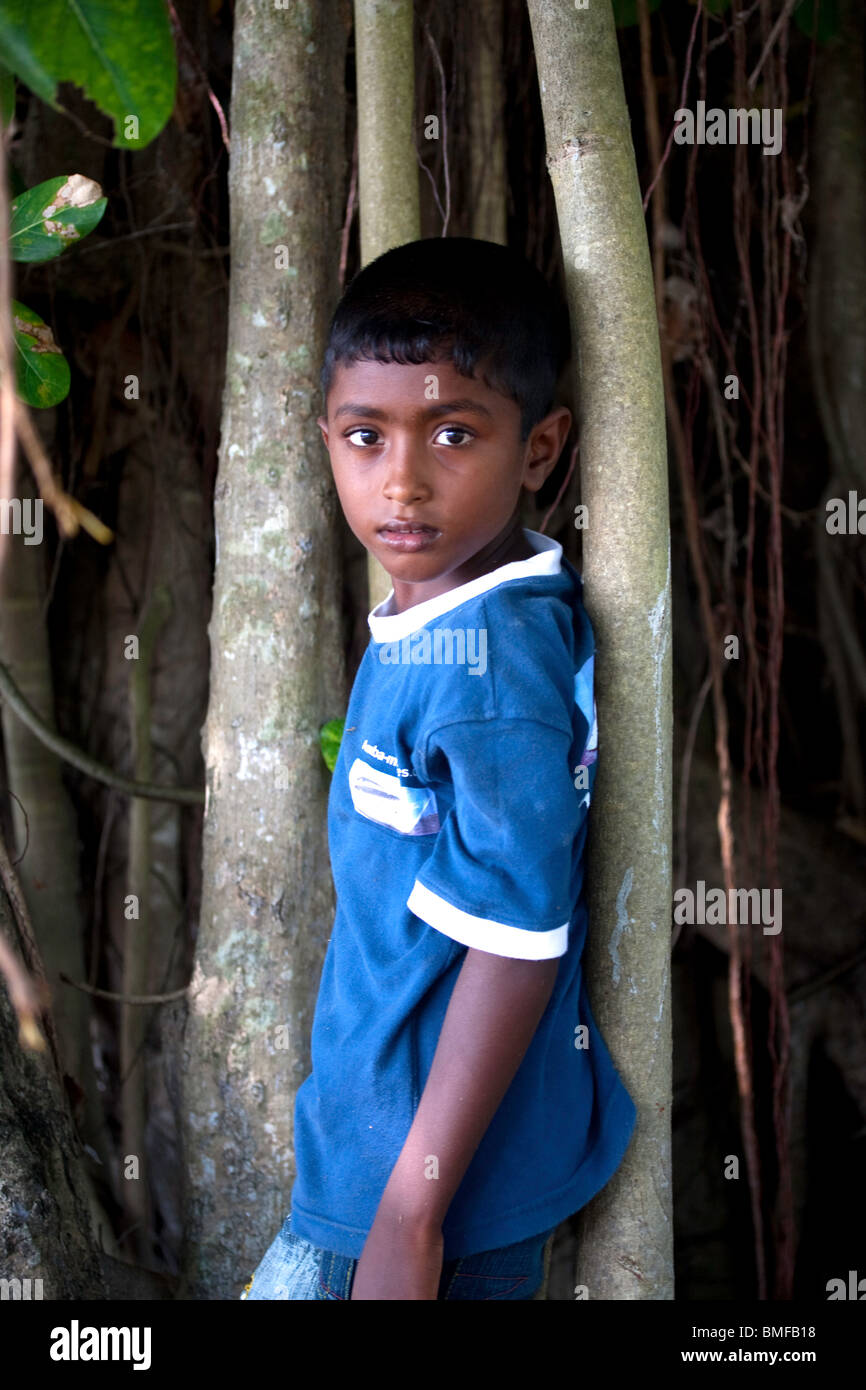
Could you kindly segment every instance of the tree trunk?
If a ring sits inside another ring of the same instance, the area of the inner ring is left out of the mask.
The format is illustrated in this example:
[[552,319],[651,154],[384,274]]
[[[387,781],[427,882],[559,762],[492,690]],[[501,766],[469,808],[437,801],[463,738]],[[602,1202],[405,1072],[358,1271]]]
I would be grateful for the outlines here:
[[[417,159],[414,138],[415,98],[412,0],[354,0],[358,119],[359,211],[362,266],[390,249],[420,238],[420,212]],[[375,558],[368,555],[369,608],[384,600],[391,587],[390,577]]]
[[[146,1157],[146,1134],[148,1103],[145,1057],[145,1047],[152,1009],[128,1003],[121,1008],[120,1052],[121,1088],[121,1111],[124,1175],[123,1191],[125,1223],[133,1238],[133,1247],[142,1263],[150,1263],[152,1214],[149,1172]],[[150,993],[153,947],[160,936],[153,929],[151,882],[153,872],[151,800],[132,797],[129,813],[128,898],[123,959],[123,993],[130,998]],[[140,645],[136,659],[130,662],[130,721],[133,737],[133,772],[139,782],[153,781],[151,681],[154,657],[162,628],[171,614],[172,604],[169,589],[159,584],[153,594],[140,623]]]
[[847,500],[849,490],[866,491],[866,412],[863,405],[863,385],[866,378],[866,326],[863,309],[866,298],[866,94],[864,90],[864,16],[860,0],[839,0],[839,33],[818,48],[816,67],[816,111],[811,160],[812,197],[816,229],[815,244],[809,260],[809,341],[813,387],[830,458],[830,476],[817,510],[815,544],[818,566],[818,607],[821,635],[834,691],[845,751],[841,764],[842,811],[862,822],[866,817],[866,785],[861,747],[861,709],[866,696],[866,662],[858,626],[858,606],[862,601],[862,550],[860,572],[850,551],[857,543],[828,533],[826,501],[837,496]]
[[[52,993],[52,1004],[63,1066],[85,1092],[83,1127],[88,1143],[101,1150],[104,1122],[93,1069],[89,1039],[89,999],[60,982],[61,971],[79,982],[84,977],[83,924],[79,903],[79,848],[75,813],[63,782],[61,760],[30,732],[4,702],[2,709],[3,740],[10,791],[15,858],[21,856],[18,871]],[[48,637],[43,610],[45,595],[43,547],[25,545],[21,537],[9,537],[0,572],[0,655],[26,699],[51,728],[55,727],[54,692]],[[28,468],[19,467],[16,496],[33,499],[37,494]],[[43,506],[43,530],[53,522]]]
[[471,237],[506,245],[507,241],[505,136],[504,115],[505,91],[503,65],[503,0],[479,0],[467,14],[470,37],[470,57],[468,76]]
[[[1,1297],[59,1300],[106,1298],[106,1292],[90,1212],[91,1195],[82,1165],[83,1151],[72,1123],[53,1048],[53,1029],[49,1035],[48,1050],[41,1055],[24,1049],[18,1039],[19,1026],[4,985],[0,986],[0,1165],[0,1278],[10,1281]],[[14,917],[5,893],[0,886],[0,931],[19,955]]]
[[[212,578],[211,505],[222,377],[227,264],[212,235],[222,212],[220,136],[204,86],[206,72],[219,90],[228,67],[226,30],[193,0],[175,0],[178,20],[202,67],[199,77],[181,80],[174,117],[157,140],[134,156],[117,184],[116,153],[80,134],[93,120],[93,106],[72,86],[65,102],[75,120],[30,97],[15,160],[28,187],[59,169],[76,170],[117,192],[97,235],[82,248],[44,265],[19,265],[19,293],[28,302],[51,304],[54,329],[73,370],[70,397],[55,411],[34,412],[49,456],[78,498],[111,524],[117,540],[105,549],[85,535],[57,551],[49,604],[33,599],[32,617],[20,640],[29,664],[34,660],[33,631],[47,629],[55,684],[49,703],[61,733],[101,762],[132,776],[127,635],[137,632],[147,597],[160,582],[169,585],[175,613],[161,634],[151,681],[153,782],[194,787],[202,782],[201,729],[206,710],[208,651],[206,627]],[[31,850],[41,852],[52,875],[46,887],[60,906],[53,918],[67,940],[85,943],[89,985],[122,992],[125,946],[130,938],[147,949],[148,978],[142,993],[165,993],[189,981],[200,890],[200,809],[160,801],[138,802],[67,770],[71,832],[30,824]],[[129,1091],[117,1083],[122,1007],[60,985],[56,1001],[78,1000],[91,1016],[86,1058],[96,1057],[105,1084],[95,1094],[97,1120],[108,1114],[112,1124],[102,1143],[74,1107],[82,1138],[98,1151],[103,1164],[85,1162],[97,1196],[112,1217],[92,1213],[104,1247],[114,1249],[112,1233],[125,1233],[119,1252],[132,1256],[136,1237],[151,1235],[150,1263],[174,1275],[180,1249],[181,1131],[179,1030],[185,1008],[182,1002],[136,1011],[147,1033],[134,1076],[146,1114],[145,1149],[123,1146],[119,1114]],[[149,858],[147,937],[127,912],[129,839]],[[147,1183],[157,1229],[130,1231],[123,1204]],[[81,866],[80,925],[72,931],[72,910],[79,908],[62,837],[72,834],[73,868]],[[142,229],[178,221],[184,228],[164,241]],[[139,1182],[127,1177],[130,1151],[141,1161]],[[118,1262],[124,1289],[139,1276]],[[46,546],[52,547],[54,521],[45,509]],[[140,399],[125,395],[131,376],[140,384]],[[85,974],[80,964],[66,969],[77,981]],[[47,781],[37,788],[41,818]],[[138,831],[148,821],[147,846]]]
[[576,1281],[595,1299],[665,1299],[673,1296],[670,1136],[671,1088],[670,932],[671,912],[671,750],[670,561],[665,420],[657,319],[649,254],[611,5],[599,0],[584,10],[529,0],[548,155],[559,221],[579,389],[582,499],[589,509],[583,549],[586,602],[597,642],[596,673],[600,752],[588,862],[591,927],[587,951],[588,987],[597,1021],[639,1113],[635,1135],[618,1173],[582,1213]]
[[294,1095],[310,1068],[308,1040],[320,972],[335,910],[325,834],[328,775],[319,747],[319,727],[344,709],[335,495],[315,420],[319,412],[318,376],[328,319],[335,300],[345,166],[343,81],[349,14],[341,0],[283,10],[242,0],[235,13],[229,181],[232,249],[227,368],[216,501],[217,555],[212,615],[210,701],[204,739],[207,783],[200,924],[185,1043],[188,1230],[185,1258],[191,1297],[236,1298],[287,1214],[293,1174],[292,1129]]

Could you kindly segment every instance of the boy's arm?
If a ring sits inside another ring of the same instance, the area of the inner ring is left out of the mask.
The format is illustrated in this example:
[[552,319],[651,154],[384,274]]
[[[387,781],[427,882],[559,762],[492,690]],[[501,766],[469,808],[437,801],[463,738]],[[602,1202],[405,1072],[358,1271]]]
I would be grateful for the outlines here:
[[[415,1118],[383,1194],[355,1273],[351,1299],[436,1299],[442,1266],[442,1223],[456,1191],[529,1046],[552,992],[560,959],[530,960],[505,957],[470,948],[455,982],[430,1071]],[[431,1155],[438,1161],[438,1177],[428,1177]]]

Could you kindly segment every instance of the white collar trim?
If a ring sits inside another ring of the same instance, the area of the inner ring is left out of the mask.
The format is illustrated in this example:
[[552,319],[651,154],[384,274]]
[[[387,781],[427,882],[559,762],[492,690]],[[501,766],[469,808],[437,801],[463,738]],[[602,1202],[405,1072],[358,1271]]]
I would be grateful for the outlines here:
[[385,611],[393,600],[394,588],[368,615],[368,623],[373,640],[380,643],[400,640],[436,618],[469,600],[508,581],[560,573],[562,566],[562,546],[552,538],[523,527],[524,537],[536,553],[531,558],[507,563],[475,579],[428,600],[415,605],[397,614],[389,614]]

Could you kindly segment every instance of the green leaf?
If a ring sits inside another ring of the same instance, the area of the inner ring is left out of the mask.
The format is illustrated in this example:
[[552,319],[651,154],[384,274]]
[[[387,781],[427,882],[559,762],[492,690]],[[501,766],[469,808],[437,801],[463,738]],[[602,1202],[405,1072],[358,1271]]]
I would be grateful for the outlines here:
[[332,719],[321,727],[319,737],[322,754],[329,771],[333,773],[336,764],[345,724],[345,719]]
[[43,262],[59,256],[67,246],[76,242],[93,230],[101,218],[107,205],[99,184],[79,174],[57,176],[27,190],[12,203],[10,222],[10,250],[12,259],[21,262]]
[[55,341],[50,327],[30,308],[12,299],[13,331],[16,354],[16,384],[19,397],[32,407],[43,408],[54,406],[67,396],[70,386],[70,368]]
[[[816,38],[818,43],[825,43],[837,35],[840,29],[838,4],[836,0],[820,0]],[[800,0],[793,17],[797,27],[811,39],[815,20],[816,0]]]
[[[613,0],[613,8],[616,27],[624,28],[637,24],[639,18],[638,13],[637,0]],[[647,0],[647,7],[650,15],[656,11],[659,7],[661,0]]]
[[177,68],[169,17],[163,0],[52,0],[49,6],[28,0],[2,0],[0,7],[0,62],[47,103],[59,110],[56,95],[58,82],[75,82],[98,107],[115,121],[114,145],[137,150],[149,144],[167,123],[174,105],[177,77]]
[[9,124],[14,114],[16,101],[15,96],[15,79],[13,74],[0,64],[0,120],[5,128]]

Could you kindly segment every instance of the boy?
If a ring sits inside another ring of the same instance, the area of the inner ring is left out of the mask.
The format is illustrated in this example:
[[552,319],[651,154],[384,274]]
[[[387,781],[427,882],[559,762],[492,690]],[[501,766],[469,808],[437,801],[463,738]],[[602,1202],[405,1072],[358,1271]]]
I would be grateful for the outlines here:
[[586,931],[583,853],[596,758],[592,632],[581,602],[581,581],[557,543],[518,524],[520,489],[537,492],[558,461],[572,416],[552,399],[567,354],[566,319],[539,272],[501,245],[465,238],[432,238],[391,249],[356,275],[334,314],[321,379],[326,412],[319,421],[348,525],[388,571],[394,588],[368,617],[371,638],[353,687],[329,800],[329,841],[338,908],[322,974],[312,1033],[313,1070],[298,1092],[295,1111],[296,1177],[289,1216],[248,1286],[250,1299],[531,1299],[542,1281],[542,1249],[555,1227],[594,1196],[619,1166],[637,1114],[591,1015],[580,966]]

